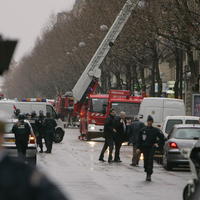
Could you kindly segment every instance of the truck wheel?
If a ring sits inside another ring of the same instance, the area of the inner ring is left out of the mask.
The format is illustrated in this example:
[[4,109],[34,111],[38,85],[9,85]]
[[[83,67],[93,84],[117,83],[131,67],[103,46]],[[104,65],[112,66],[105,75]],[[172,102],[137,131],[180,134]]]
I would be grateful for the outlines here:
[[64,134],[63,130],[61,129],[56,129],[56,131],[54,137],[54,141],[55,143],[59,143],[63,140]]

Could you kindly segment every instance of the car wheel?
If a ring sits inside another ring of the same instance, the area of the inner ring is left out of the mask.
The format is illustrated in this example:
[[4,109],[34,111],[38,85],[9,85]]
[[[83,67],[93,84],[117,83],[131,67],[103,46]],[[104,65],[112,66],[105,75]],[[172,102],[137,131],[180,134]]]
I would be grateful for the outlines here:
[[54,141],[55,143],[59,143],[63,140],[64,134],[63,130],[61,129],[57,129],[54,136]]
[[164,156],[163,154],[163,166],[167,171],[171,171],[173,168],[172,162],[171,164],[167,159],[166,153]]

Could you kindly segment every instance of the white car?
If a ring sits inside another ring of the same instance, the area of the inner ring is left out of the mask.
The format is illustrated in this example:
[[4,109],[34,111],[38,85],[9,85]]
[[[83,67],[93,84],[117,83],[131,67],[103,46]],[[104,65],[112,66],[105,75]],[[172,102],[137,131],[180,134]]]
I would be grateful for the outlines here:
[[[8,154],[12,157],[17,158],[18,155],[15,142],[15,136],[13,132],[12,134],[12,130],[13,126],[17,121],[16,119],[11,119],[6,122],[4,137],[4,141],[3,145],[7,150]],[[26,160],[32,165],[36,165],[37,157],[37,146],[35,137],[31,136],[29,138],[28,148],[26,154]],[[31,128],[32,131],[32,128],[30,124],[26,119],[25,122],[27,122]]]
[[174,125],[183,124],[183,125],[186,124],[200,124],[199,121],[200,118],[195,116],[167,116],[165,120],[162,127],[162,131],[164,134],[166,138],[171,131],[174,126]]

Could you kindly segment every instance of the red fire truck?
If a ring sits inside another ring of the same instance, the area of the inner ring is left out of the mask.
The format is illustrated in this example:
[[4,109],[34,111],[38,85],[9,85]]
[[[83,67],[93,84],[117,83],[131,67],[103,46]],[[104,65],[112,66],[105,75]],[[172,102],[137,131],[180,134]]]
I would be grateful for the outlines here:
[[58,113],[63,121],[66,122],[66,126],[76,126],[80,125],[78,123],[79,113],[75,112],[74,111],[74,99],[71,92],[66,92],[64,96],[59,95],[56,100],[55,105],[56,112]]
[[139,109],[139,105],[142,99],[141,97],[133,97],[130,95],[130,91],[111,90],[108,95],[96,94],[96,89],[98,86],[98,82],[101,76],[101,71],[100,66],[103,61],[126,23],[135,7],[136,7],[141,0],[127,0],[124,5],[107,34],[90,61],[86,68],[77,82],[73,89],[73,96],[75,101],[74,110],[76,113],[80,113],[81,124],[80,125],[81,138],[85,138],[89,139],[93,137],[98,137],[99,134],[102,135],[103,125],[108,114],[111,108],[114,108],[118,111],[126,111],[128,115],[131,110],[131,115],[136,115]]
[[136,115],[137,115],[139,111],[139,107],[142,100],[141,96],[136,97],[131,95],[130,91],[124,90],[110,90],[109,94],[91,94],[88,96],[87,103],[85,103],[85,105],[81,107],[80,118],[80,127],[81,139],[85,139],[90,140],[91,138],[102,137],[103,135],[103,128],[105,121],[109,114],[111,109],[114,108],[118,115],[121,111],[122,111],[126,112],[127,116],[127,117],[132,118]]

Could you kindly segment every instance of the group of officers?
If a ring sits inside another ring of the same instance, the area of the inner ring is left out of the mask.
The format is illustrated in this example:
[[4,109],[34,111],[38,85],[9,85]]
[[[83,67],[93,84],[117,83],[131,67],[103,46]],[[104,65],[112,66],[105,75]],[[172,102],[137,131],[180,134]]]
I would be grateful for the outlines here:
[[46,118],[44,115],[43,111],[39,111],[39,115],[37,116],[36,112],[34,110],[30,115],[29,113],[25,114],[21,114],[19,109],[18,109],[14,112],[15,116],[18,120],[14,125],[12,129],[12,131],[15,135],[16,148],[17,148],[18,153],[19,157],[21,157],[25,159],[26,155],[26,151],[28,147],[29,137],[30,135],[37,139],[37,144],[40,148],[40,153],[43,153],[43,138],[45,141],[46,149],[45,153],[51,153],[52,149],[53,139],[55,131],[55,126],[56,128],[57,124],[55,120],[51,118],[51,116],[49,112],[46,113]]
[[[140,158],[141,153],[143,153],[144,159],[144,167],[146,174],[146,181],[151,181],[151,176],[153,172],[153,160],[156,149],[162,149],[164,144],[164,136],[160,129],[153,127],[153,118],[149,114],[147,121],[147,126],[142,122],[140,122],[136,116],[133,122],[129,119],[126,118],[126,113],[121,111],[119,116],[116,116],[116,113],[114,109],[112,109],[109,116],[106,120],[104,127],[104,132],[105,142],[99,157],[99,161],[105,162],[104,154],[108,147],[109,149],[108,163],[115,162],[122,162],[120,158],[120,149],[123,142],[127,141],[133,145],[133,154],[131,166],[138,166]],[[113,150],[115,146],[115,150],[114,159],[113,158]]]

